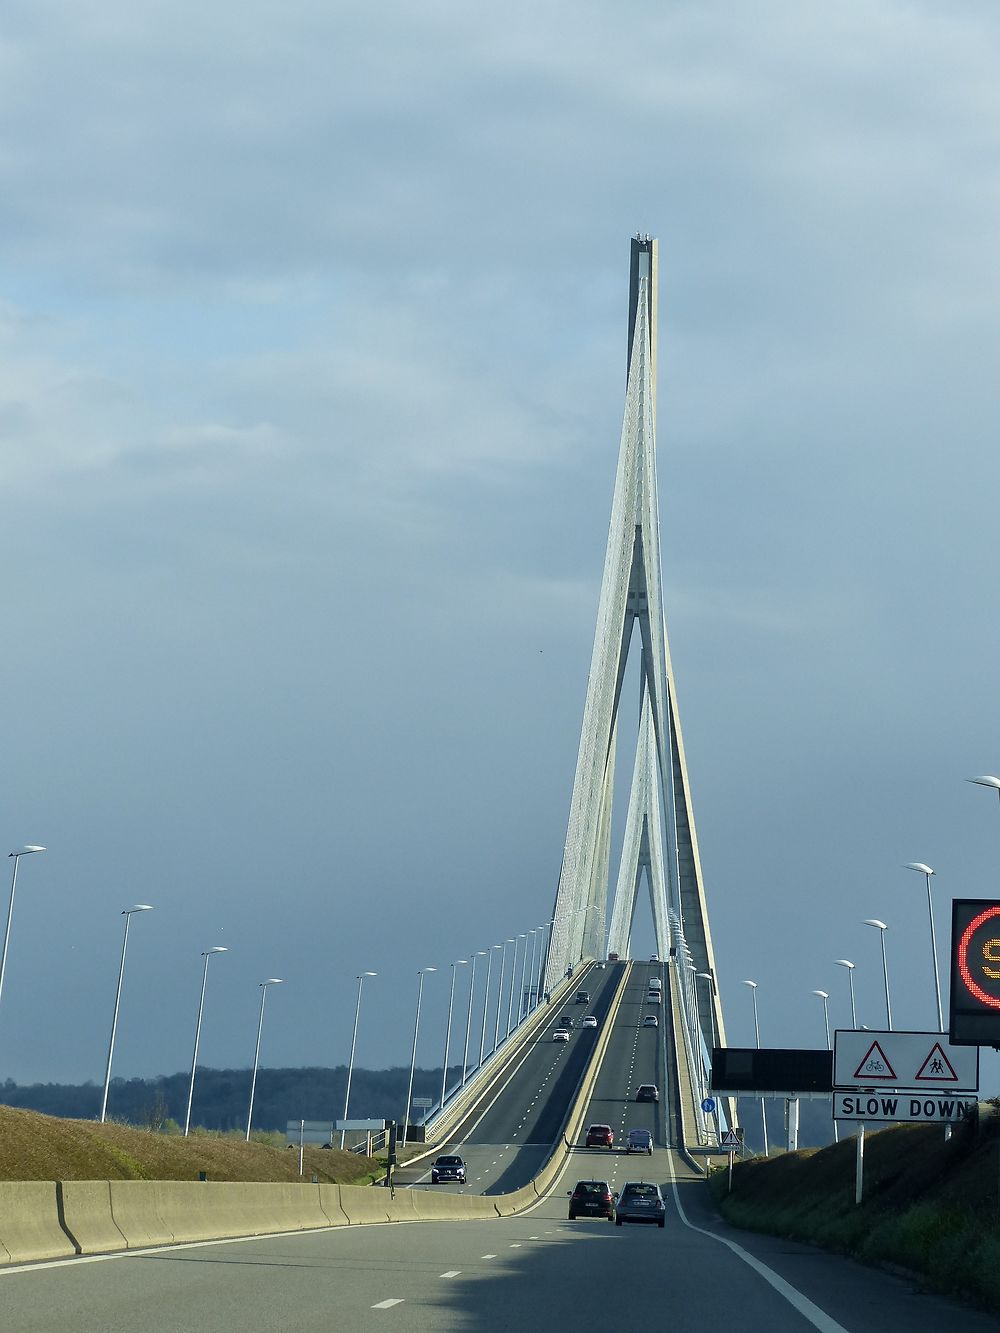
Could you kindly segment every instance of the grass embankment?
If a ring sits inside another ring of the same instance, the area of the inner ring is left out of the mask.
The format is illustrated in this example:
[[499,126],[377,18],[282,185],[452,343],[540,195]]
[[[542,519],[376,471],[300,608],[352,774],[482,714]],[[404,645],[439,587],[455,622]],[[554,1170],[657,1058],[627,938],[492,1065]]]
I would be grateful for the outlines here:
[[994,1113],[979,1124],[958,1126],[951,1140],[944,1142],[942,1126],[902,1125],[866,1135],[864,1159],[864,1197],[861,1206],[854,1204],[856,1147],[854,1137],[835,1145],[736,1164],[731,1195],[727,1195],[727,1170],[715,1171],[709,1183],[724,1217],[737,1226],[817,1243],[868,1262],[895,1264],[921,1276],[929,1288],[963,1297],[1000,1315],[1000,1120]]
[[[120,1124],[58,1118],[0,1105],[0,1180],[197,1180],[203,1170],[211,1181],[298,1181],[298,1148],[288,1149],[253,1140],[248,1144],[241,1135],[230,1136],[195,1132],[188,1138],[175,1134],[165,1134]],[[384,1174],[384,1162],[334,1149],[305,1146],[303,1180],[316,1175],[321,1182],[366,1185]]]

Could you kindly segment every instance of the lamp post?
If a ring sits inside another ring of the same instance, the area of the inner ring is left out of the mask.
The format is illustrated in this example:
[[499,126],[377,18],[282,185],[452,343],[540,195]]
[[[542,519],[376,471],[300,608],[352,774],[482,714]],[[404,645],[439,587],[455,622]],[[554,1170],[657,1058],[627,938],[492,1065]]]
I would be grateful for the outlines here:
[[535,1009],[539,1005],[541,997],[542,975],[544,958],[545,938],[548,925],[545,923],[536,928],[538,935],[538,954],[535,969],[533,988],[535,999]]
[[852,1022],[852,1029],[857,1030],[857,1024],[854,986],[853,977],[853,971],[855,967],[855,963],[846,959],[834,960],[836,965],[844,967],[847,971],[849,979]]
[[923,863],[906,863],[905,867],[924,875],[926,884],[930,932],[938,1023],[938,1031],[944,1032],[939,969],[931,888],[931,878],[935,873],[934,869]]
[[[492,965],[492,951],[502,949],[501,944],[494,944],[488,952],[488,962],[484,1001],[479,1064],[482,1066],[485,1056],[485,1044],[489,1002],[490,981]],[[502,973],[501,975],[501,990],[502,988]]]
[[283,984],[283,979],[271,977],[260,983],[261,998],[256,1040],[253,1070],[248,1111],[248,1119],[246,1135],[246,1142],[250,1141],[255,1090],[258,1068],[265,1000],[268,986],[276,984]]
[[440,1107],[443,1108],[445,1100],[447,1075],[449,1054],[456,973],[456,966],[467,964],[468,960],[458,959],[451,964],[451,981],[443,1065]]
[[[519,1026],[523,1018],[524,1006],[524,987],[528,950],[528,931],[517,938],[524,940],[524,945],[522,953],[522,961],[518,1000],[518,1013],[517,1026]],[[512,974],[512,986],[513,984],[513,972]],[[515,955],[515,965],[516,963],[516,953]]]
[[[505,1041],[509,1036],[513,1026],[512,1020],[514,992],[514,978],[516,974],[517,958],[517,940],[522,937],[518,935],[517,939],[509,938],[504,943],[504,950],[501,961],[501,975],[500,990],[502,994],[506,949],[507,944],[513,945],[512,968],[508,999],[508,1004],[505,1035]],[[500,1007],[500,994],[498,994],[497,1015],[497,1034],[499,1029]]]
[[[832,1049],[828,1007],[829,993],[819,989],[815,989],[811,992],[822,999],[823,1005],[824,1018],[826,1038],[826,1043],[828,1051]],[[834,1138],[835,1142],[839,1142],[839,1127],[835,1118],[833,1122]]]
[[992,775],[984,775],[967,779],[968,782],[995,790],[1000,799],[1000,778]]
[[205,959],[196,1026],[192,1065],[187,1103],[184,1133],[185,1137],[189,1136],[192,1104],[198,1054],[209,963],[212,956],[228,951],[227,946],[215,946],[201,953]]
[[475,951],[472,955],[468,1011],[461,1083],[464,1088],[467,1078],[468,1060],[474,997],[476,961],[479,956],[487,956],[485,951]]
[[130,920],[131,914],[153,910],[150,905],[138,904],[123,910],[122,914],[125,918],[125,924],[123,942],[111,1031],[101,1106],[100,1123],[105,1123],[113,1056],[119,1012]]
[[19,861],[22,856],[45,851],[45,847],[33,845],[27,845],[17,850],[9,853],[9,857],[14,859],[14,864],[7,917],[2,952],[0,956],[0,996],[2,996],[13,910]]
[[538,928],[532,928],[529,932],[531,939],[531,958],[527,981],[528,981],[526,1007],[525,1017],[531,1014],[532,1006],[531,1000],[534,990],[535,959],[538,942],[537,934]]
[[[360,1008],[364,981],[366,977],[374,977],[378,974],[372,971],[365,971],[358,975],[358,989],[350,1058],[348,1072],[343,1115],[344,1121],[348,1119],[349,1102],[359,1022]],[[345,1145],[346,1130],[342,1130],[340,1144],[342,1150]]]
[[[756,1048],[760,1050],[760,1039],[756,991],[758,984],[755,980],[744,980],[743,984],[747,985],[751,990],[753,1002],[753,1010]],[[764,1155],[768,1156],[767,1126],[764,1100],[761,1096],[760,1101],[761,1106]]]
[[418,971],[418,987],[411,1058],[406,1105],[403,1123],[402,1146],[406,1145],[407,1134],[411,1111],[412,1091],[414,1077],[424,975],[425,973],[438,971],[433,967],[426,967]]
[[890,998],[885,941],[885,932],[888,928],[886,923],[877,919],[865,919],[864,924],[879,930],[880,934],[883,965],[885,996],[887,1020],[887,1030],[892,1031],[892,1024]]

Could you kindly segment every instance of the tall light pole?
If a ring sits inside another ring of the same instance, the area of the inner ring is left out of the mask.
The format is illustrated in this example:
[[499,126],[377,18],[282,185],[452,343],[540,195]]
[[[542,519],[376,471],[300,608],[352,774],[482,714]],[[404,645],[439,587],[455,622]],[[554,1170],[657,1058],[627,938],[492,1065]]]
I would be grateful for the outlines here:
[[513,1026],[512,1021],[514,990],[514,978],[516,974],[517,956],[517,943],[516,939],[511,938],[504,941],[501,963],[501,973],[500,992],[498,996],[496,1023],[497,1040],[495,1044],[498,1044],[498,1038],[502,991],[506,952],[506,947],[509,943],[514,946],[511,977],[509,990],[507,1016],[505,1034],[505,1041],[509,1036]]
[[[520,1025],[523,1017],[524,1007],[524,988],[528,949],[528,932],[518,936],[519,940],[523,938],[524,942],[518,1000],[518,1014],[517,1025]],[[515,953],[515,964],[516,962],[516,951]],[[513,973],[512,975],[512,986],[513,984]]]
[[885,941],[885,932],[888,928],[886,923],[877,919],[865,919],[864,924],[879,930],[881,943],[887,1020],[887,1030],[892,1031],[892,1024],[890,998]]
[[22,856],[45,851],[45,847],[33,845],[27,845],[17,850],[9,853],[9,857],[14,859],[14,863],[8,910],[2,952],[0,956],[0,996],[2,996],[13,910],[19,861]]
[[261,998],[256,1040],[253,1070],[248,1111],[248,1120],[246,1134],[246,1142],[250,1141],[255,1090],[258,1068],[265,1000],[268,986],[276,984],[283,984],[283,979],[271,977],[260,983]]
[[472,954],[469,999],[461,1083],[464,1088],[467,1077],[469,1048],[471,1035],[471,1027],[473,1011],[476,965],[477,957],[486,956],[486,951],[476,951]]
[[537,935],[538,928],[532,928],[529,932],[531,939],[531,959],[528,974],[527,999],[526,1006],[526,1016],[531,1013],[532,1007],[531,999],[534,992],[534,980],[536,951],[538,942]]
[[540,1003],[545,942],[545,935],[547,928],[547,923],[536,928],[538,935],[538,954],[535,969],[534,985],[535,1007]]
[[847,971],[849,979],[852,1023],[852,1029],[857,1030],[857,1024],[855,998],[855,992],[853,978],[853,971],[856,965],[851,960],[843,959],[834,960],[836,965],[844,967]]
[[433,967],[426,967],[418,971],[418,991],[414,1024],[414,1028],[406,1106],[403,1123],[402,1144],[405,1148],[411,1111],[412,1091],[414,1077],[424,975],[425,973],[438,971]]
[[138,904],[121,912],[125,919],[124,935],[113,1016],[101,1106],[100,1123],[105,1123],[113,1056],[119,1012],[130,920],[131,914],[153,910],[150,905]]
[[[744,980],[743,984],[747,985],[751,990],[753,1002],[753,1010],[756,1048],[760,1050],[760,1039],[756,991],[758,984],[755,980]],[[763,1140],[765,1158],[768,1154],[767,1125],[764,1098],[760,1097],[760,1103],[761,1107]]]
[[449,1053],[450,1053],[450,1043],[456,973],[457,966],[466,965],[468,960],[459,959],[451,963],[451,981],[443,1065],[440,1107],[443,1108],[445,1100]]
[[905,867],[924,875],[926,884],[930,932],[938,1023],[938,1031],[944,1032],[939,969],[931,888],[931,878],[935,873],[934,869],[923,863],[906,863]]
[[[344,1121],[348,1120],[349,1103],[357,1036],[359,1024],[360,1007],[364,980],[368,977],[375,977],[378,973],[371,971],[365,971],[357,976],[358,987],[355,1018],[354,1023],[343,1114]],[[346,1130],[342,1130],[340,1144],[342,1150],[345,1145]]]
[[201,953],[205,959],[198,1011],[191,1072],[186,1112],[184,1133],[185,1137],[189,1136],[194,1085],[196,1072],[207,980],[209,962],[212,956],[228,951],[227,946],[215,946]]
[[[481,1068],[485,1057],[485,1044],[490,992],[490,983],[492,964],[492,952],[503,948],[499,943],[490,947],[488,954],[488,962],[484,1001],[479,1064]],[[502,989],[502,973],[501,975],[501,991]]]
[[[811,992],[822,999],[825,1025],[826,1041],[828,1051],[832,1050],[828,1005],[829,997],[828,993],[819,989],[815,989]],[[834,1138],[835,1142],[839,1142],[839,1127],[835,1118],[833,1124]]]
[[967,779],[966,780],[971,783],[993,789],[997,792],[998,798],[1000,798],[1000,778],[992,775],[984,775]]

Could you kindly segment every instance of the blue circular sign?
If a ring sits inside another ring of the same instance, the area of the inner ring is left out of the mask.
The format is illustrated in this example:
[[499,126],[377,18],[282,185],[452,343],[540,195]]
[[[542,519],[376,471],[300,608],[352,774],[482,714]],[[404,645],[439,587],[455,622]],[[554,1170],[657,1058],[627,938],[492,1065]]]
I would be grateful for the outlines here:
[[701,1109],[707,1113],[711,1113],[715,1111],[716,1107],[716,1102],[714,1098],[710,1097],[703,1098],[701,1105]]

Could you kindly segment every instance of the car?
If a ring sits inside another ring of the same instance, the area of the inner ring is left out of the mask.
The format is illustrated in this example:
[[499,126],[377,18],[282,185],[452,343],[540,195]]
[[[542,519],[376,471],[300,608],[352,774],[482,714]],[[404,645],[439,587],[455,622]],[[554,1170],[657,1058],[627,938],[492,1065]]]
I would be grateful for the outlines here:
[[662,990],[662,979],[658,977],[651,977],[648,982],[648,989],[660,991]]
[[553,1031],[552,1041],[557,1042],[569,1042],[570,1038],[570,1034],[568,1030],[564,1028],[558,1027]]
[[643,1020],[642,1026],[646,1028],[658,1028],[658,1017],[654,1014],[647,1014]]
[[466,1183],[466,1166],[463,1159],[459,1156],[451,1155],[438,1156],[431,1168],[431,1183],[435,1184],[447,1181],[453,1181],[464,1184]]
[[659,1102],[659,1094],[657,1086],[652,1084],[643,1084],[638,1087],[636,1097],[636,1102]]
[[619,962],[619,954],[616,952],[609,952],[607,962]]
[[606,963],[603,961],[598,961],[595,966],[597,970],[606,970]]
[[574,1020],[572,1016],[565,1013],[559,1020],[559,1026],[563,1027],[567,1029],[572,1029],[574,1025]]
[[654,953],[649,959],[650,963],[659,963],[660,961],[658,954]]
[[665,1206],[659,1187],[653,1183],[641,1182],[626,1182],[623,1186],[617,1203],[615,1221],[619,1226],[626,1222],[653,1222],[661,1228],[665,1227]]
[[572,1221],[579,1216],[599,1217],[614,1221],[616,1196],[607,1181],[581,1180],[569,1195],[568,1219]]
[[598,1020],[596,1016],[592,1015],[586,1015],[582,1021],[582,1027],[587,1028],[598,1028]]
[[588,991],[584,990],[580,990],[576,993],[575,1000],[575,1004],[590,1004],[590,995]]
[[586,1148],[597,1147],[605,1147],[612,1150],[614,1142],[614,1134],[611,1125],[596,1123],[589,1126],[586,1132],[585,1144]]
[[659,990],[649,990],[647,997],[647,1003],[652,1004],[660,1004],[663,999]]
[[653,1151],[652,1134],[648,1129],[630,1129],[627,1134],[626,1145],[626,1156],[635,1152],[640,1152],[651,1155]]

